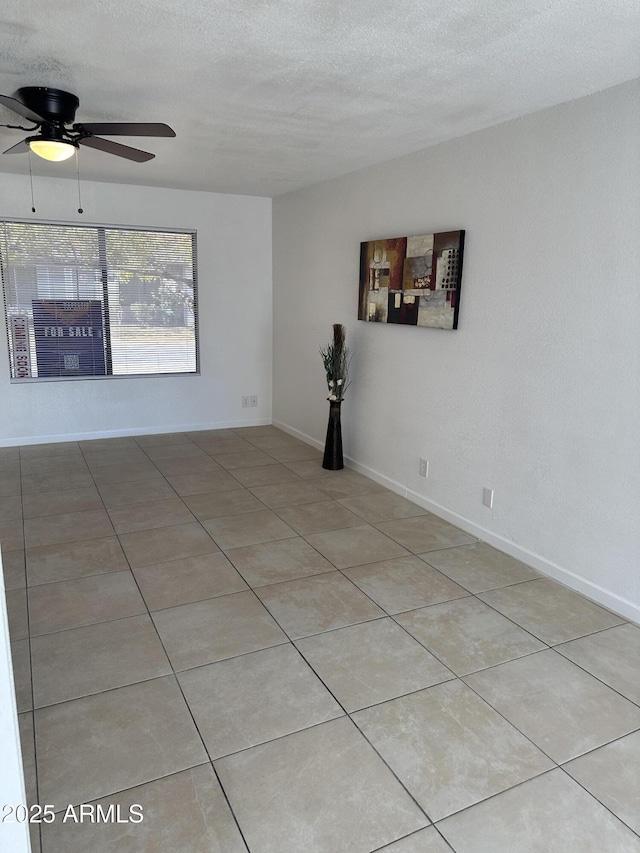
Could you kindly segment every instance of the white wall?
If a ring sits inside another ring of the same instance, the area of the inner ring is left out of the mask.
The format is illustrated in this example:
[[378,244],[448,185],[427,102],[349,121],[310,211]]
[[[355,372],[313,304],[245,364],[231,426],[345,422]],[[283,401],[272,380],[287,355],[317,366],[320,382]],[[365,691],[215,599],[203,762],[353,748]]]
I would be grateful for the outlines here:
[[[83,216],[78,214],[76,181],[34,177],[37,213],[32,215],[26,159],[24,175],[0,174],[0,216],[39,220],[197,229],[198,254],[201,376],[190,376],[10,384],[4,317],[0,322],[0,445],[108,435],[167,431],[271,422],[272,311],[271,230],[271,199],[99,183],[82,183]],[[241,409],[242,395],[258,395],[259,408]]]
[[[640,181],[640,81],[634,82],[280,198],[274,202],[274,422],[322,442],[328,411],[318,346],[329,341],[332,322],[344,322],[354,351],[354,383],[343,408],[343,435],[347,457],[399,491],[627,616],[640,621]],[[459,328],[455,332],[356,321],[360,241],[459,228],[467,229]],[[483,486],[495,489],[494,510],[482,506]],[[418,477],[418,456],[430,459],[429,480]]]

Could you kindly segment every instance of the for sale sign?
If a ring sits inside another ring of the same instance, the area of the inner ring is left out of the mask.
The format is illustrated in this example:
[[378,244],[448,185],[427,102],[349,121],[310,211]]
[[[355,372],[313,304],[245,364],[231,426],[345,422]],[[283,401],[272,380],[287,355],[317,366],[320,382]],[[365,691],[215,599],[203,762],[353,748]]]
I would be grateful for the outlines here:
[[99,300],[32,300],[38,377],[105,375],[105,364],[102,304]]

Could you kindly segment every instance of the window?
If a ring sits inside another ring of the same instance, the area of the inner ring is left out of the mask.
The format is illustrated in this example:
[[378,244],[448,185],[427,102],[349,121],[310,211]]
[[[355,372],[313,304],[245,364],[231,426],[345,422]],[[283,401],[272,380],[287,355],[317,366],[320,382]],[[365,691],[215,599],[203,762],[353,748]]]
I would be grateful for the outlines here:
[[0,254],[12,381],[28,381],[50,379],[199,373],[198,359],[196,234],[192,232],[8,221],[0,221]]

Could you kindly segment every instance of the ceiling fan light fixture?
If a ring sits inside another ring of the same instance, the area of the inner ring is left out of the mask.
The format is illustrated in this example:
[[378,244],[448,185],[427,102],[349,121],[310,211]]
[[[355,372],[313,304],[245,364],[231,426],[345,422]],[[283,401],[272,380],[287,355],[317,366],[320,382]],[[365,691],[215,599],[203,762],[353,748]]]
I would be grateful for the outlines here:
[[60,162],[68,159],[72,157],[77,147],[74,143],[40,137],[36,137],[27,141],[32,152],[43,159],[54,162]]

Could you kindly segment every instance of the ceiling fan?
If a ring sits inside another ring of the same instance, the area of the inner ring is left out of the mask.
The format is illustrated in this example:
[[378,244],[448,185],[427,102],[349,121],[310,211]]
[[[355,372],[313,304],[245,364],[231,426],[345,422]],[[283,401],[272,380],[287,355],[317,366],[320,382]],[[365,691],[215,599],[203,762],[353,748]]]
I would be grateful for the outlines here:
[[34,128],[14,125],[3,125],[15,129],[38,132],[2,152],[6,154],[32,152],[47,160],[60,161],[68,159],[82,145],[137,162],[145,162],[154,158],[154,154],[100,137],[113,136],[176,137],[175,133],[168,125],[161,123],[74,123],[76,111],[80,101],[76,95],[58,89],[43,87],[24,87],[17,90],[13,97],[0,95],[0,103],[34,124]]

